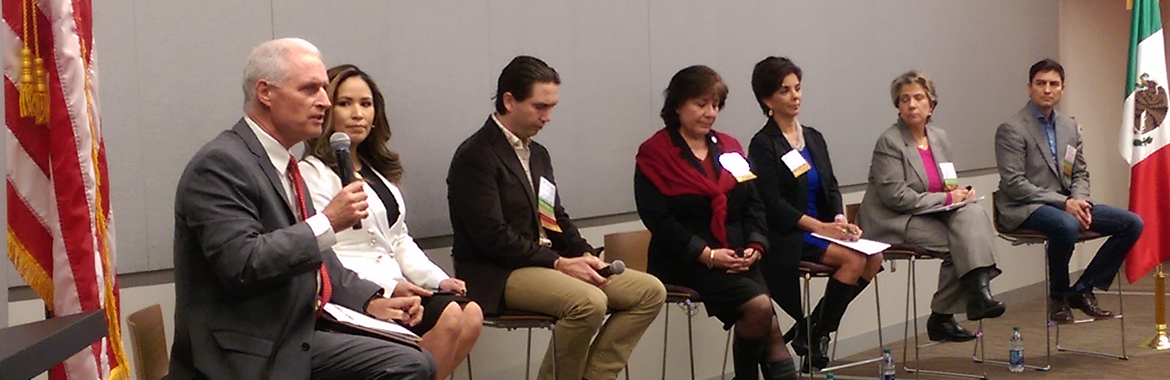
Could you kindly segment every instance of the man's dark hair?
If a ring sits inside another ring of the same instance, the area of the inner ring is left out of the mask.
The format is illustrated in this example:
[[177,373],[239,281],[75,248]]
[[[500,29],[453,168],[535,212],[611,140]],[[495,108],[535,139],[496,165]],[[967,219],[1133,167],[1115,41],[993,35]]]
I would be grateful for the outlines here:
[[502,115],[507,113],[503,100],[503,93],[511,93],[515,101],[524,101],[532,95],[532,88],[535,83],[553,83],[559,85],[561,81],[557,72],[543,61],[537,58],[530,56],[521,55],[514,58],[503,70],[498,78],[496,95],[494,96],[496,112]]
[[1046,58],[1038,62],[1031,66],[1029,73],[1029,82],[1030,84],[1038,73],[1051,71],[1055,71],[1059,74],[1062,84],[1065,80],[1065,71],[1060,63],[1050,58]]
[[683,69],[674,75],[664,93],[665,98],[663,107],[660,114],[668,130],[677,130],[682,126],[677,110],[685,102],[690,99],[706,96],[712,96],[720,109],[724,107],[728,92],[728,88],[723,82],[720,76],[711,68],[701,65],[695,65]]
[[784,57],[769,56],[756,64],[752,73],[751,82],[752,88],[761,109],[766,116],[770,110],[763,100],[764,99],[770,97],[778,91],[781,86],[781,82],[790,74],[795,74],[798,80],[802,80],[802,70],[789,59]]

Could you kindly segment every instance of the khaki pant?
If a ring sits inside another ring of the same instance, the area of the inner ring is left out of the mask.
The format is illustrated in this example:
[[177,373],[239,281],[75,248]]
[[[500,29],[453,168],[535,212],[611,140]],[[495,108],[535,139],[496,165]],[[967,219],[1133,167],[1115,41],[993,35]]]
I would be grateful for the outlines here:
[[[506,306],[511,309],[538,312],[559,318],[554,331],[556,344],[557,380],[614,380],[626,363],[635,346],[647,328],[657,316],[665,299],[665,288],[656,277],[632,269],[611,277],[610,281],[600,288],[571,277],[553,269],[538,267],[528,267],[514,270],[507,279],[504,293]],[[542,362],[538,380],[554,380],[552,369],[552,346]],[[605,316],[607,310],[613,311],[607,322]]]

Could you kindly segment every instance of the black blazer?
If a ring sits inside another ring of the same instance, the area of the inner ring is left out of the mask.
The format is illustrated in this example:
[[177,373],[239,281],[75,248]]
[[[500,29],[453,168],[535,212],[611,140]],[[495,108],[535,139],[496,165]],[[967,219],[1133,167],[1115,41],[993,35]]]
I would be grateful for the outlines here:
[[[705,247],[723,248],[710,231],[711,215],[710,198],[699,195],[666,196],[636,166],[634,182],[635,198],[639,216],[652,235],[648,255],[648,272],[664,278],[668,282],[677,282],[677,276],[687,272],[685,266],[704,266],[697,259]],[[757,195],[752,181],[738,183],[728,193],[728,212],[725,224],[729,248],[741,248],[750,243],[755,243],[768,250],[763,205]],[[677,131],[671,131],[671,137],[681,156],[697,170],[701,171],[701,165],[688,148]],[[715,158],[722,154],[722,150],[708,139],[709,157]],[[717,175],[732,175],[721,170],[717,159],[714,167],[720,171]]]
[[[802,175],[796,179],[780,158],[793,149],[774,121],[770,119],[753,137],[749,149],[749,160],[751,168],[758,178],[756,187],[766,208],[769,233],[769,239],[777,250],[800,255],[804,231],[798,228],[797,223],[806,212],[808,201],[808,175]],[[836,214],[843,214],[842,198],[829,156],[826,143],[821,133],[813,128],[802,125],[804,140],[820,178],[822,193],[816,201],[820,221],[831,222]]]
[[[529,266],[551,267],[558,257],[577,257],[593,249],[581,236],[562,206],[558,193],[554,210],[562,234],[546,230],[546,235],[553,243],[551,248],[538,245],[539,223],[537,216],[537,194],[524,177],[525,172],[513,148],[495,122],[489,117],[484,126],[462,143],[457,149],[452,160],[447,178],[449,211],[454,234],[453,254],[456,276],[466,281],[469,298],[479,303],[487,314],[499,314],[504,308],[504,285],[512,270]],[[531,153],[529,162],[533,185],[539,186],[541,176],[555,184],[549,152],[540,144],[532,140],[529,146]]]
[[[180,178],[175,198],[174,267],[176,297],[175,328],[169,379],[309,379],[311,373],[310,346],[315,327],[315,305],[317,290],[317,270],[324,261],[333,284],[332,303],[363,312],[367,302],[382,291],[380,286],[360,278],[341,264],[331,250],[320,251],[309,224],[298,219],[285,201],[285,189],[275,169],[256,136],[244,121],[240,120],[232,129],[225,131],[194,155]],[[312,202],[307,202],[309,213],[314,214]]]

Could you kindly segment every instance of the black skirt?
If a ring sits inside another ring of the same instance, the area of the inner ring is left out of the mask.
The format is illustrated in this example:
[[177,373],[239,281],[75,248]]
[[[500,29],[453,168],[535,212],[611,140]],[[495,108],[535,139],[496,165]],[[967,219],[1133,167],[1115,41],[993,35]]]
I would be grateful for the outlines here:
[[464,297],[448,294],[436,294],[431,297],[426,297],[422,298],[421,303],[423,307],[423,317],[419,324],[414,326],[408,327],[409,330],[420,336],[432,329],[436,324],[443,311],[450,303],[454,302],[458,304],[462,307],[467,304],[471,300]]
[[742,316],[740,306],[750,300],[762,294],[767,295],[768,291],[758,264],[752,266],[748,271],[734,274],[729,274],[722,270],[709,269],[701,265],[687,265],[683,268],[675,268],[673,273],[658,275],[663,282],[690,288],[698,292],[709,316],[717,317],[722,323],[725,330],[730,329]]

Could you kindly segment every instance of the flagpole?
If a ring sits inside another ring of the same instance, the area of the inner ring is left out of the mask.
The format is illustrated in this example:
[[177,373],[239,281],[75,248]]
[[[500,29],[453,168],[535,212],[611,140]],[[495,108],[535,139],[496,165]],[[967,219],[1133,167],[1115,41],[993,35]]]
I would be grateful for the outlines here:
[[1166,294],[1165,281],[1166,275],[1163,271],[1162,265],[1159,263],[1155,277],[1155,323],[1156,331],[1155,335],[1144,341],[1141,346],[1161,351],[1170,349],[1170,338],[1167,334],[1166,309],[1165,300]]

